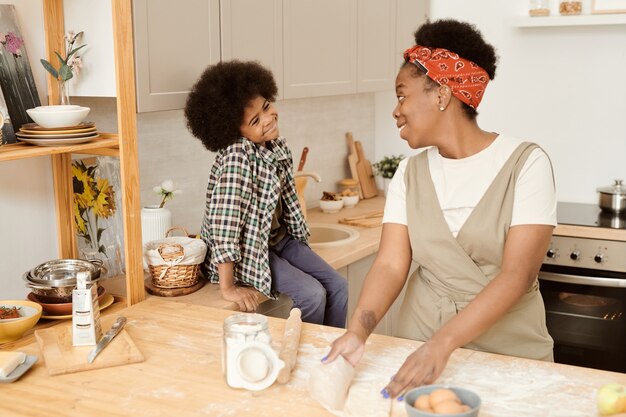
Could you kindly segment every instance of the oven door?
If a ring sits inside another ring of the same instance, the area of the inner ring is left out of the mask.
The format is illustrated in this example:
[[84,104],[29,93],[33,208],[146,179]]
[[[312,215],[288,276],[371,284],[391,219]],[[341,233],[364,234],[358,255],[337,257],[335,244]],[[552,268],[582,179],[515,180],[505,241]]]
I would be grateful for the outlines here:
[[626,372],[626,276],[607,276],[607,272],[585,270],[577,271],[569,268],[544,265],[539,275],[541,293],[544,300],[548,330],[555,342],[555,362],[620,372]]

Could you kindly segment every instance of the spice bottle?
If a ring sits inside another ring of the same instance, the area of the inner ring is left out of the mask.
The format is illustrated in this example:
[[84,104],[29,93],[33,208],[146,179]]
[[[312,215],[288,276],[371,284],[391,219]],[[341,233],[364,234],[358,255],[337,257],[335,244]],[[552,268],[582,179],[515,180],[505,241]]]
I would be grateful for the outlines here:
[[549,0],[529,0],[529,15],[534,17],[537,16],[548,16],[550,13],[550,7]]
[[273,384],[277,377],[280,369],[284,367],[284,362],[280,360],[277,354],[271,347],[271,338],[268,328],[267,318],[263,315],[251,313],[239,313],[226,318],[223,325],[222,368],[228,385],[233,388],[242,388],[255,391],[264,389]]
[[582,10],[582,1],[560,1],[559,6],[559,13],[562,15],[577,15],[581,14]]

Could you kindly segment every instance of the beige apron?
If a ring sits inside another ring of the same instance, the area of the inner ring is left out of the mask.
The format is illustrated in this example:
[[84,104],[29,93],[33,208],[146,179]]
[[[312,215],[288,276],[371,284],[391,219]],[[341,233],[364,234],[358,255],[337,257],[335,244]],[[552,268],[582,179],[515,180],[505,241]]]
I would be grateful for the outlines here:
[[[519,145],[506,162],[464,224],[455,239],[448,226],[441,210],[431,177],[426,152],[421,153],[410,159],[405,173],[407,212],[407,220],[413,260],[419,267],[410,278],[400,315],[398,336],[423,341],[427,340],[441,327],[468,304],[501,270],[504,244],[511,221],[516,179],[530,153],[539,146],[526,142]],[[542,360],[553,360],[553,341],[548,333],[545,320],[545,310],[536,280],[529,290],[511,310],[483,334],[465,347],[490,352]]]

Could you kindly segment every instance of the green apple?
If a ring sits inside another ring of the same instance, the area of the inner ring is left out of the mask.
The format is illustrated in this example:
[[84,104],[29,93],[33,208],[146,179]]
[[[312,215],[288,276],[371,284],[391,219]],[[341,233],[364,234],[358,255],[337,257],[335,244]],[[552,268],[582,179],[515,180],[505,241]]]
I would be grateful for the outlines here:
[[626,387],[620,384],[610,383],[603,386],[598,390],[596,399],[597,401],[598,412],[602,415],[609,415],[622,412],[626,412]]

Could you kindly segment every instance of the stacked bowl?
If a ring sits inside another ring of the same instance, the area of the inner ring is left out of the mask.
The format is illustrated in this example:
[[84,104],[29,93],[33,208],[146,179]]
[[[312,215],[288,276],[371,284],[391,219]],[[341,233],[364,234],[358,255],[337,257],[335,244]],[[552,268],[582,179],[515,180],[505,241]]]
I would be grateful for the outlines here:
[[36,122],[23,125],[16,134],[17,137],[20,141],[42,146],[53,146],[73,144],[87,142],[100,136],[93,122],[84,122],[84,120],[90,112],[90,108],[76,105],[55,105],[53,106],[41,106],[26,110],[27,114]]
[[[71,314],[72,290],[76,288],[77,281],[76,276],[79,272],[87,272],[90,276],[90,282],[98,282],[106,276],[106,270],[103,266],[101,260],[63,259],[56,259],[41,264],[23,274],[23,279],[27,288],[30,288],[32,292],[28,295],[28,299],[41,305],[45,313],[52,315]],[[99,297],[104,296],[104,289],[99,289]]]

